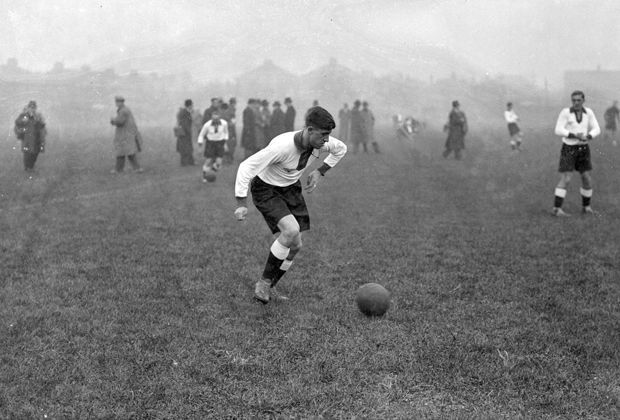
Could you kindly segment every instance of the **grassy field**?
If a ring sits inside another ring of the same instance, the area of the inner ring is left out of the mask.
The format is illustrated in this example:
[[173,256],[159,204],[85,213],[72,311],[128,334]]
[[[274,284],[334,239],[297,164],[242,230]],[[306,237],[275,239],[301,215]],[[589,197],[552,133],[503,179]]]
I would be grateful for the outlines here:
[[[201,184],[198,168],[179,168],[170,128],[145,130],[144,174],[112,175],[111,130],[93,133],[86,130],[53,135],[32,179],[21,169],[21,153],[5,140],[0,157],[0,418],[358,418],[381,419],[440,418],[571,418],[608,419],[620,417],[620,194],[618,186],[620,150],[600,142],[593,147],[596,217],[580,217],[579,179],[570,186],[565,208],[573,217],[559,220],[550,216],[560,143],[548,126],[526,131],[525,152],[513,155],[508,147],[504,126],[488,131],[472,128],[464,161],[442,159],[443,134],[430,131],[420,134],[415,152],[395,144],[389,129],[379,131],[384,154],[350,154],[326,176],[316,192],[307,196],[313,227],[304,237],[304,248],[280,285],[293,299],[264,306],[253,301],[253,285],[262,269],[272,238],[259,213],[251,206],[247,222],[233,220],[235,167],[225,167],[214,184]],[[366,318],[355,308],[355,289],[367,282],[379,282],[392,292],[392,306],[384,318]]]

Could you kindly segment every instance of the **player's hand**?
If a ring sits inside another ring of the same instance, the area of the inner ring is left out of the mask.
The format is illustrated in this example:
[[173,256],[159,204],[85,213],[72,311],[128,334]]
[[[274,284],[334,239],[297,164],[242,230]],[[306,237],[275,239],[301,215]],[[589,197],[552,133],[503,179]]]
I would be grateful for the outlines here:
[[237,220],[240,221],[245,220],[248,211],[247,207],[243,207],[243,206],[237,208],[234,213]]
[[305,189],[308,193],[312,193],[317,186],[319,180],[321,176],[319,172],[317,170],[313,170],[308,176],[306,183]]

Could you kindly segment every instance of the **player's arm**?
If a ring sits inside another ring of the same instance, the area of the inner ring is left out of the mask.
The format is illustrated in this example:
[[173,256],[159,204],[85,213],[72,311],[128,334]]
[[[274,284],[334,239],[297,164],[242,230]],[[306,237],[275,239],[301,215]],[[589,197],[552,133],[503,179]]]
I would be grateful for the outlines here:
[[235,184],[235,192],[236,206],[235,215],[238,220],[244,220],[247,213],[247,196],[251,179],[260,173],[271,164],[278,162],[280,158],[280,153],[272,147],[268,146],[249,157],[240,164],[238,169]]
[[321,152],[328,152],[329,154],[325,159],[322,165],[318,168],[310,173],[306,182],[306,191],[310,193],[315,189],[318,184],[320,178],[325,175],[325,173],[338,163],[347,152],[347,146],[341,141],[330,136],[328,142],[321,148]]
[[203,126],[200,131],[198,136],[197,141],[198,145],[202,146],[203,145],[205,141],[205,137],[208,130],[209,125],[209,121],[207,121]]
[[574,134],[570,133],[566,127],[568,121],[569,111],[568,109],[563,109],[560,113],[557,120],[555,128],[555,134],[562,137],[571,138],[578,138]]

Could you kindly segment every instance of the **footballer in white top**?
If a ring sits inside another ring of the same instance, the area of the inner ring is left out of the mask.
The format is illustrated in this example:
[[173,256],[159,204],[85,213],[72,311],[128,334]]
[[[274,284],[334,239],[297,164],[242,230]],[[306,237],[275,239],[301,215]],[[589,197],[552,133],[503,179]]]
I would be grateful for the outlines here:
[[308,165],[327,153],[322,165],[308,174],[304,188],[308,192],[313,192],[322,176],[342,159],[347,150],[346,144],[329,135],[336,125],[331,114],[319,106],[309,109],[305,117],[305,127],[300,131],[284,133],[274,138],[268,146],[243,161],[238,168],[235,186],[235,195],[237,202],[236,216],[238,220],[245,220],[247,213],[247,200],[248,188],[252,193],[253,203],[263,216],[272,233],[278,235],[271,247],[261,279],[256,282],[254,298],[263,303],[268,303],[272,297],[281,296],[273,288],[291,266],[293,259],[302,247],[301,232],[309,229],[310,225],[309,215],[303,195],[300,179]]
[[589,143],[600,134],[600,127],[592,110],[583,106],[585,95],[582,91],[574,91],[571,95],[572,107],[562,109],[556,123],[555,134],[562,138],[562,144],[559,167],[560,179],[555,189],[554,200],[554,206],[551,212],[556,216],[568,216],[561,208],[567,191],[567,187],[571,179],[573,170],[580,173],[582,184],[580,191],[582,198],[582,213],[586,215],[594,213],[590,205],[593,192],[592,181],[590,173],[592,169],[591,156]]

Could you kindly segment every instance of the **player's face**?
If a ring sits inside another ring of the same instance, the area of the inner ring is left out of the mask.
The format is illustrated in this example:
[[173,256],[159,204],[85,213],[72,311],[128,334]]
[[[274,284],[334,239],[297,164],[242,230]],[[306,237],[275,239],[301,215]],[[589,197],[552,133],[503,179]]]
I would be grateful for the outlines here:
[[574,108],[577,109],[581,109],[583,105],[584,101],[584,98],[580,95],[575,95],[571,97],[571,100]]
[[332,130],[323,130],[309,126],[308,131],[309,137],[308,142],[314,149],[319,149],[329,140],[329,136]]

